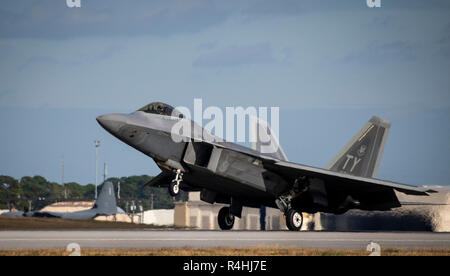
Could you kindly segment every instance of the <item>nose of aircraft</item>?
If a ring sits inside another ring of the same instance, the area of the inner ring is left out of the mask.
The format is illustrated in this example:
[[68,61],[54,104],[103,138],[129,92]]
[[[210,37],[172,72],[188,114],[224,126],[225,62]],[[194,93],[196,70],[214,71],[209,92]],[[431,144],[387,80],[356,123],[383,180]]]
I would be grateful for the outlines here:
[[125,124],[126,124],[126,115],[120,114],[106,114],[98,117],[96,119],[101,126],[108,131],[114,134],[117,134],[120,128]]

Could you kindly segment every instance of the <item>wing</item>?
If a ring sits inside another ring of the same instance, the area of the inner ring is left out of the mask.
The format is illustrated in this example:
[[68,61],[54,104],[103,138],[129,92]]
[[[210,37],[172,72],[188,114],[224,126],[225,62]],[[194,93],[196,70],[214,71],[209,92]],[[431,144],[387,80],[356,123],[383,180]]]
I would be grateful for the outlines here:
[[97,214],[97,212],[93,209],[90,209],[81,211],[73,212],[51,212],[47,211],[43,212],[34,212],[33,217],[38,217],[57,218],[68,219],[79,220],[83,220],[92,219],[98,215],[112,215],[110,214]]
[[61,218],[63,213],[57,212],[52,212],[44,211],[46,212],[37,211],[35,212],[34,212],[32,216],[35,217],[39,217],[56,218]]
[[334,172],[324,169],[312,167],[294,163],[282,161],[278,161],[268,166],[276,169],[278,171],[282,171],[289,175],[302,175],[322,178],[332,185],[343,185],[342,188],[363,189],[361,190],[372,188],[372,189],[389,187],[406,194],[413,195],[428,195],[428,193],[434,193],[437,191],[430,189],[388,181],[372,178],[368,178],[355,176],[337,172]]
[[303,205],[304,210],[329,212],[338,213],[354,208],[366,210],[387,210],[401,206],[395,194],[394,190],[411,195],[426,195],[436,191],[424,188],[371,178],[360,177],[351,175],[303,165],[279,160],[265,159],[263,162],[265,168],[286,178],[290,183],[294,183],[298,179],[308,179],[307,192],[298,200],[298,204]]
[[437,203],[421,202],[403,202],[402,200],[401,205],[404,206],[404,205],[411,206],[443,206],[450,205],[450,204],[444,203]]

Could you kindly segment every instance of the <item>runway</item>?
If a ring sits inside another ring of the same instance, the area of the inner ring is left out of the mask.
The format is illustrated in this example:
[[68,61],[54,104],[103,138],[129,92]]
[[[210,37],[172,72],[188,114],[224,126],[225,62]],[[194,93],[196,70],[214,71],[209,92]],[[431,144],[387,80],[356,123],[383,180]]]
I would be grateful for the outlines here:
[[267,247],[271,246],[324,249],[356,249],[365,250],[367,245],[371,242],[377,243],[383,248],[450,248],[450,233],[414,232],[299,232],[277,231],[194,231],[132,230],[134,231],[0,231],[0,250],[29,249],[65,249],[69,243],[78,243],[81,248],[112,249],[148,249],[171,248],[203,248],[226,247],[236,248],[251,247]]

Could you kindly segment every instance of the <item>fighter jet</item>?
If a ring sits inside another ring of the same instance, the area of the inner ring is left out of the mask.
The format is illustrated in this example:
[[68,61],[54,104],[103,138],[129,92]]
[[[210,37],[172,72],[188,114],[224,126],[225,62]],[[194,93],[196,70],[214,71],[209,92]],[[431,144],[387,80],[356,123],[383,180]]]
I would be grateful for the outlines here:
[[[237,144],[224,141],[205,130],[171,106],[161,102],[153,102],[129,114],[108,114],[97,117],[98,123],[115,137],[153,159],[162,172],[145,185],[156,187],[168,187],[170,195],[175,196],[181,191],[201,191],[201,200],[212,204],[219,203],[230,205],[219,210],[218,223],[221,229],[228,230],[232,228],[236,217],[240,217],[243,206],[258,208],[262,206],[277,208],[286,215],[286,224],[289,230],[297,231],[301,228],[303,221],[302,212],[313,213],[320,212],[341,214],[351,209],[372,210],[388,210],[401,206],[395,191],[415,195],[427,195],[434,190],[373,178],[378,170],[390,123],[377,117],[372,117],[332,161],[325,169],[289,162],[282,148],[277,143],[273,150],[266,153],[257,149],[262,147],[263,143],[257,143],[256,150]],[[188,121],[193,130],[174,135],[173,128],[181,120]],[[271,133],[270,128],[264,128],[273,141],[279,141]],[[202,133],[201,138],[191,133]],[[262,124],[257,124],[256,130],[261,128]]]
[[106,182],[103,187],[96,202],[93,207],[93,208],[86,210],[74,212],[59,212],[37,211],[13,212],[2,213],[3,216],[14,216],[37,217],[51,217],[67,219],[80,220],[86,220],[93,219],[98,216],[103,215],[112,215],[120,212],[116,204],[116,201],[113,184],[110,182]]

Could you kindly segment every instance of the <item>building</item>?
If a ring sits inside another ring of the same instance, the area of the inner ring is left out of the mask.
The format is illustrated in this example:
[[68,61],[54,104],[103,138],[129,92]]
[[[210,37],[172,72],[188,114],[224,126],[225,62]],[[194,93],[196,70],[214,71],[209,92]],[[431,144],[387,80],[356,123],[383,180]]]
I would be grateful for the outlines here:
[[143,212],[143,216],[142,223],[144,224],[148,224],[160,226],[173,226],[174,224],[174,209],[156,209],[154,210],[150,210]]

